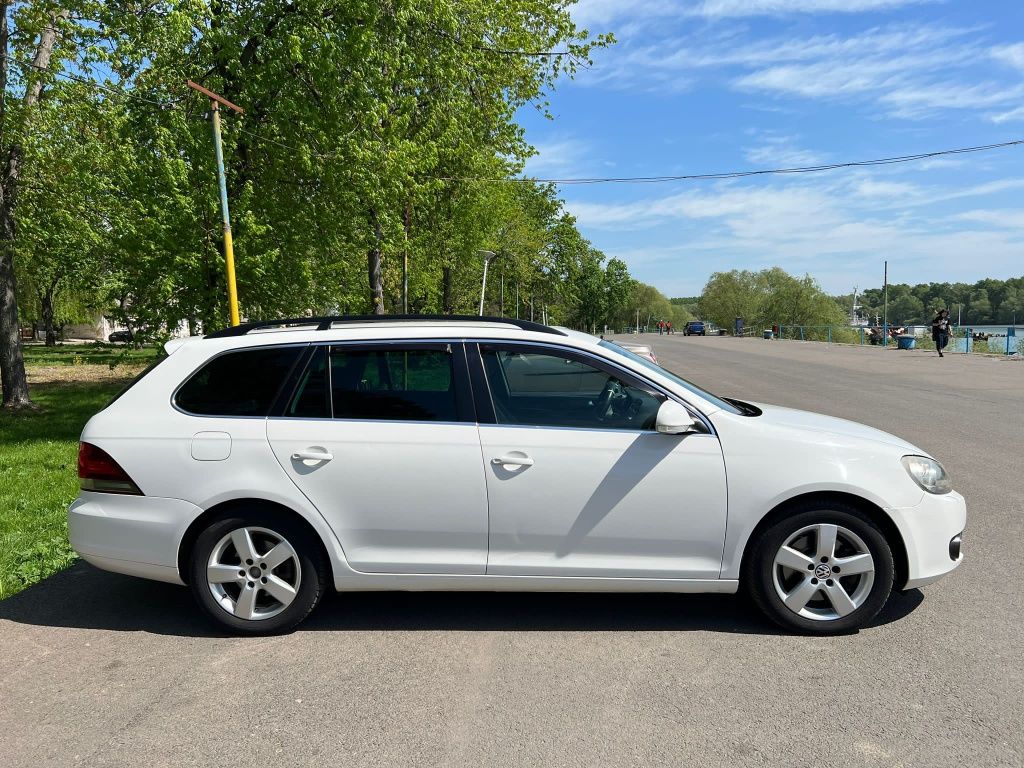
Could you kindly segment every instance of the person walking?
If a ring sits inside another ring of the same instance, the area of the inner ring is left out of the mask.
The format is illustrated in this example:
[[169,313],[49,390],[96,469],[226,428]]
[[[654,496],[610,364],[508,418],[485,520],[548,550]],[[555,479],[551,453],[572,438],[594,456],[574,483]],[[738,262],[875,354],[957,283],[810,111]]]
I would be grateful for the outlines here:
[[943,357],[943,349],[948,345],[949,337],[949,330],[950,322],[948,309],[941,309],[932,322],[932,337],[937,349],[939,357]]

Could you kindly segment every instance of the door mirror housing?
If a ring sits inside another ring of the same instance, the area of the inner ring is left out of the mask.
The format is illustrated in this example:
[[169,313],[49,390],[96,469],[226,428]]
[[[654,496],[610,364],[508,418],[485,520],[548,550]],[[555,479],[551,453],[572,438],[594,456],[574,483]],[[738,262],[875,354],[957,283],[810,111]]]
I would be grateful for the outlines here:
[[675,435],[688,433],[696,431],[696,423],[686,407],[670,399],[663,402],[659,408],[656,418],[656,429],[658,433]]

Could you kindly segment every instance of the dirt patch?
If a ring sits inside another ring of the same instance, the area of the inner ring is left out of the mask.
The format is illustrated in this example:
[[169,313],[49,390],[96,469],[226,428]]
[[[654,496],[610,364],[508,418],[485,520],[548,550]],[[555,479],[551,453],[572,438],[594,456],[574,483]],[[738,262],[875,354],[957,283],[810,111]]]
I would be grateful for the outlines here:
[[134,377],[145,368],[145,364],[129,364],[116,365],[113,369],[106,365],[92,365],[88,364],[74,365],[31,365],[26,367],[27,376],[30,385],[58,382],[111,382],[126,381]]

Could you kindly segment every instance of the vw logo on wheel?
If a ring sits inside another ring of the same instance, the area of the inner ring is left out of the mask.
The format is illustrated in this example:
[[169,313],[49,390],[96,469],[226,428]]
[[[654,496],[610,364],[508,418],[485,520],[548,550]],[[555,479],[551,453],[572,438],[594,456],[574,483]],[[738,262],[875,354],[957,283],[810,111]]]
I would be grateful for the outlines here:
[[825,564],[818,564],[814,571],[815,577],[821,580],[825,580],[831,577],[832,571],[829,565]]

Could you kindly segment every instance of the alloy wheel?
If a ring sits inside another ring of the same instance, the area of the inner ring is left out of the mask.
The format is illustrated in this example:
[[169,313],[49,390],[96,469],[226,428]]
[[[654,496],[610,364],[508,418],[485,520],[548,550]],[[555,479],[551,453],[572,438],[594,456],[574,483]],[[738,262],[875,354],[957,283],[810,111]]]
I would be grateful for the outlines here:
[[834,621],[851,614],[863,605],[871,593],[875,578],[875,565],[873,556],[862,538],[844,526],[827,523],[804,526],[787,538],[776,554],[772,566],[773,585],[779,598],[790,611],[804,618],[823,622]]
[[283,536],[268,528],[248,526],[235,529],[221,538],[213,549],[206,565],[206,579],[211,593],[220,607],[231,615],[244,620],[256,621],[269,619],[285,611],[298,595],[301,576],[301,566],[295,549]]

